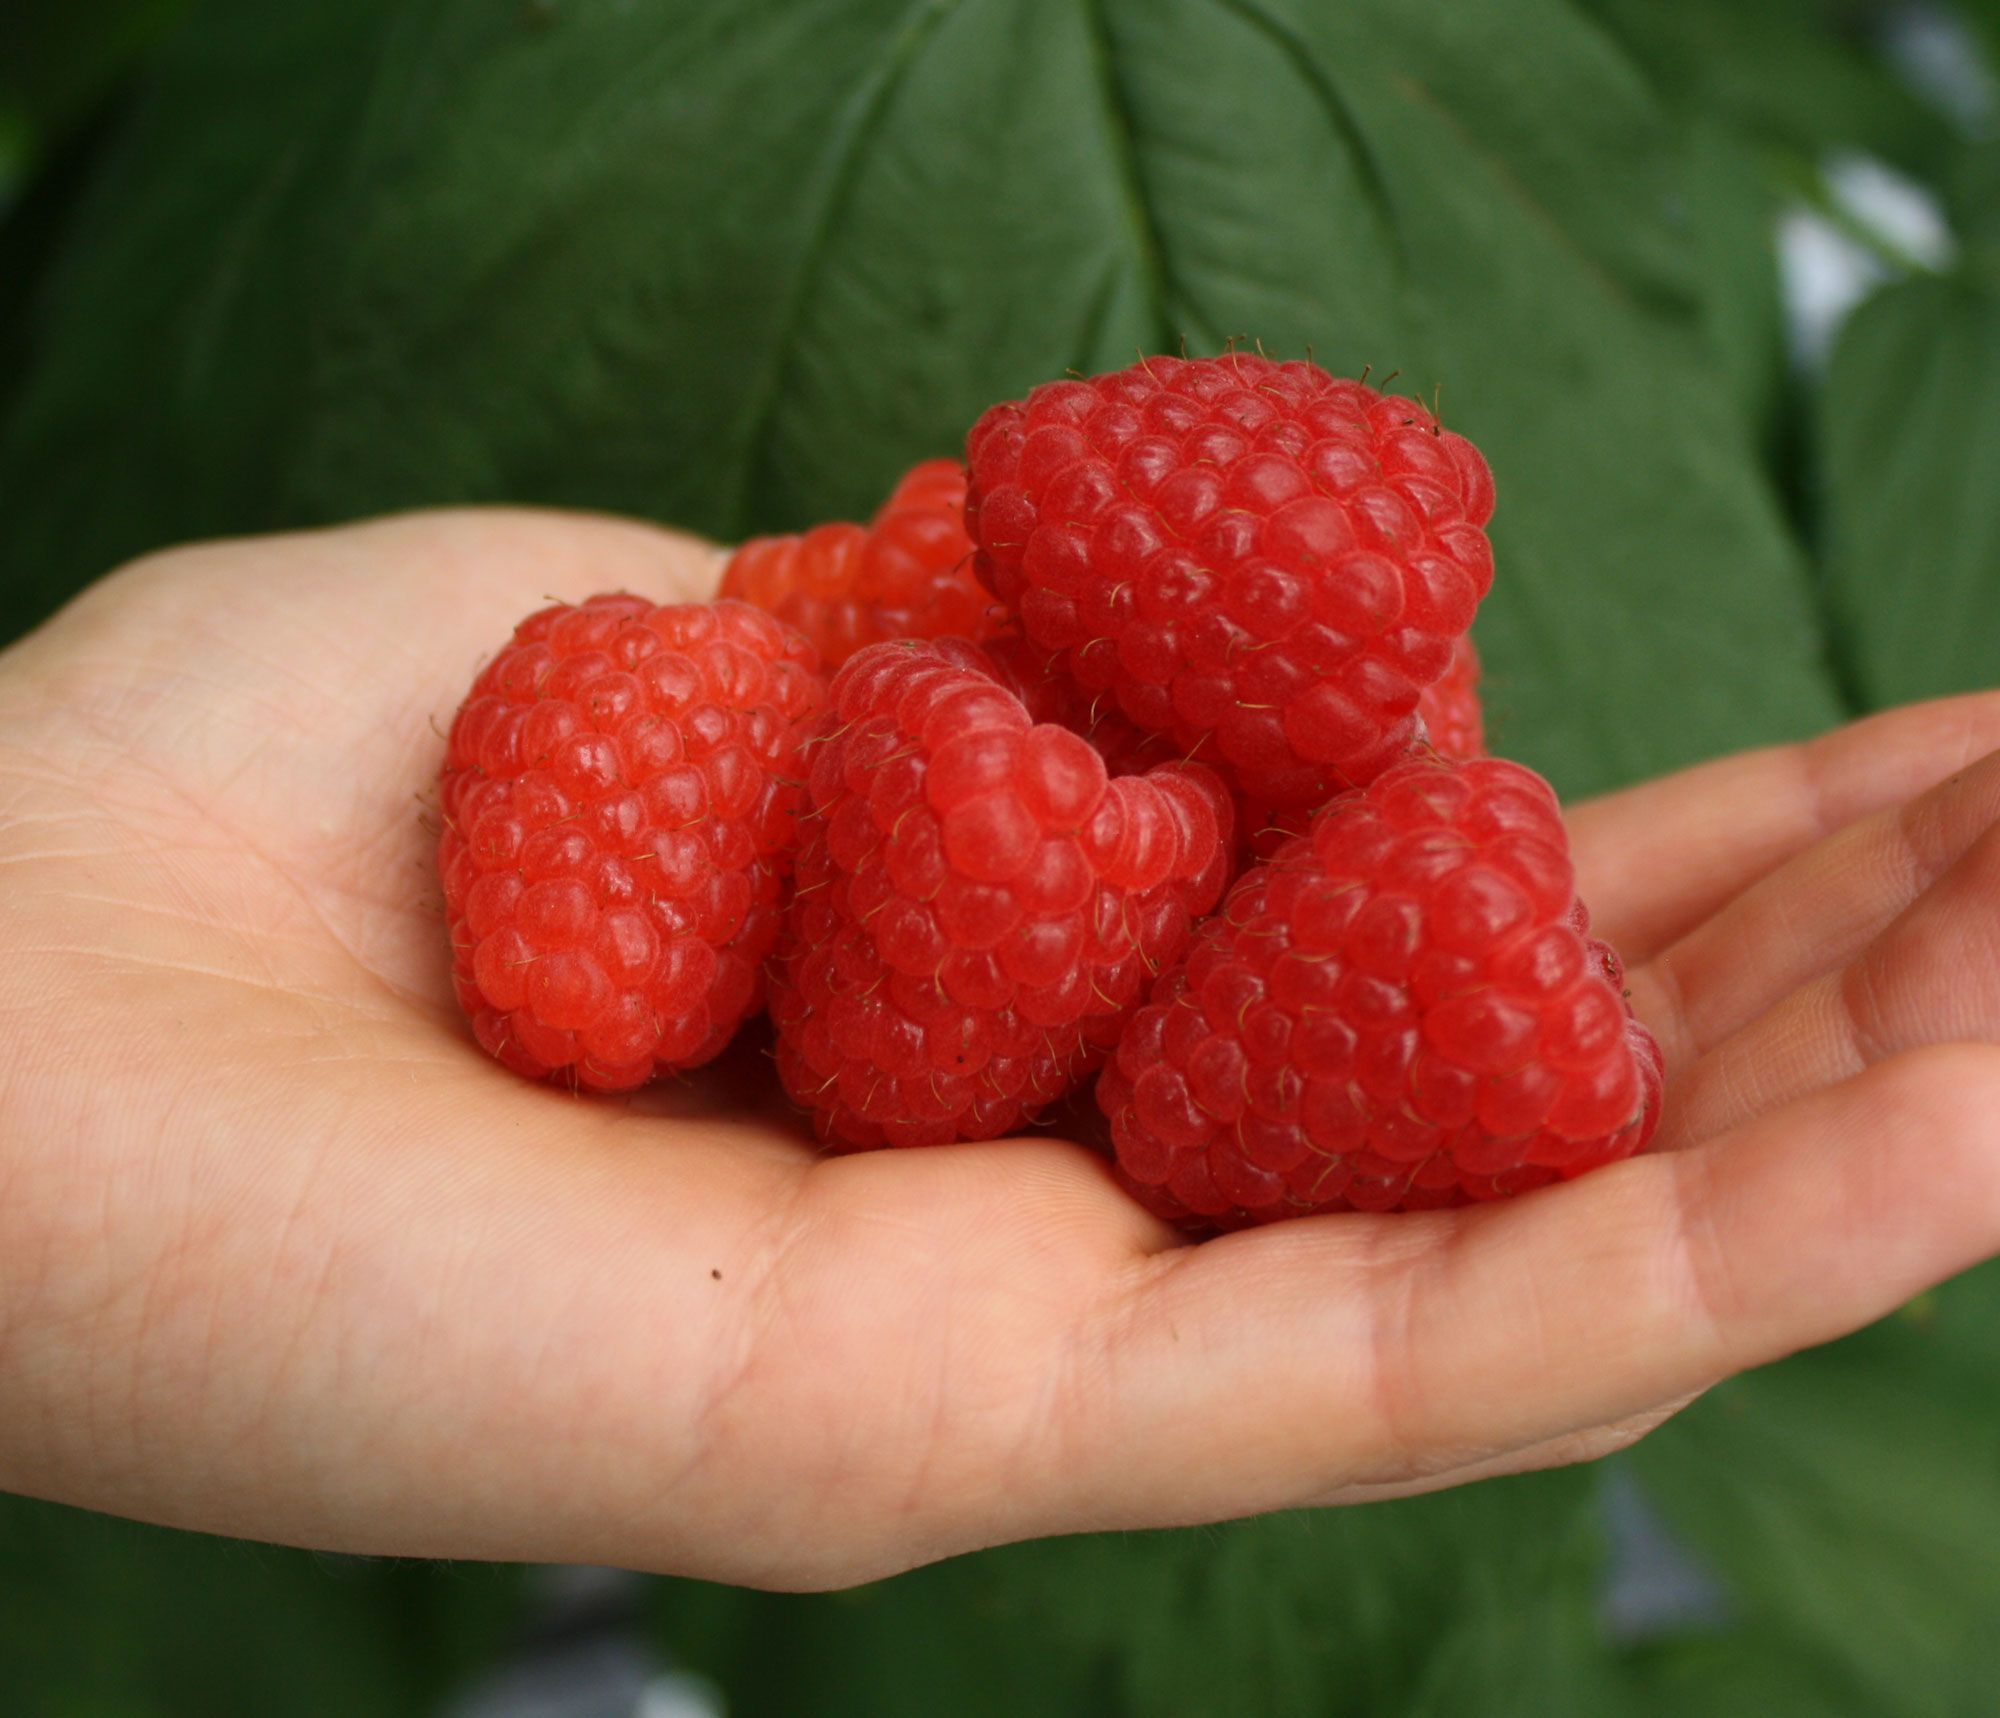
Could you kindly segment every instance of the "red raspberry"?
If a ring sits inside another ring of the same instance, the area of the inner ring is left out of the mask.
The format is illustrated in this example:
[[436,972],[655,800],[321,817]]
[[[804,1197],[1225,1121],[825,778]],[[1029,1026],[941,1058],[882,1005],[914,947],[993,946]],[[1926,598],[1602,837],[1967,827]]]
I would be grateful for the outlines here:
[[[1416,707],[1432,749],[1445,756],[1467,760],[1485,756],[1483,710],[1479,691],[1480,665],[1470,634],[1456,639],[1452,660],[1444,678],[1425,688]],[[1276,809],[1239,796],[1237,827],[1247,857],[1268,859],[1288,841],[1308,830],[1315,812],[1302,809]]]
[[620,1090],[712,1058],[759,1001],[761,966],[774,940],[800,799],[798,744],[825,701],[808,644],[759,610],[738,602],[659,607],[633,596],[609,595],[531,615],[476,680],[453,724],[440,787],[445,826],[438,846],[458,996],[483,1047],[519,1073]]
[[1658,1117],[1662,1063],[1652,1038],[1629,1014],[1616,955],[1588,936],[1554,794],[1534,772],[1498,759],[1457,763],[1421,754],[1336,802],[1272,862],[1252,868],[1133,1021],[1097,1086],[1124,1176],[1151,1210],[1195,1226],[1232,1226],[1318,1210],[1422,1208],[1502,1197],[1630,1155],[1649,1139]]
[[1219,768],[1251,801],[1314,810],[1340,790],[1372,779],[1412,743],[1419,689],[1442,676],[1493,575],[1485,524],[1493,505],[1492,477],[1478,451],[1415,403],[1332,377],[1310,364],[1235,354],[1204,360],[1153,358],[1107,376],[1048,384],[985,413],[967,438],[972,483],[966,510],[980,575],[1086,691],[1112,691],[1132,721]]
[[1470,633],[1455,640],[1453,655],[1444,677],[1423,689],[1416,711],[1424,725],[1430,747],[1446,757],[1468,760],[1486,756],[1483,707],[1480,694],[1481,664]]
[[1137,728],[1108,693],[1091,694],[1076,684],[1048,652],[1040,650],[1027,639],[1016,622],[999,622],[979,643],[984,654],[1002,682],[1021,699],[1032,720],[1062,726],[1086,739],[1104,760],[1112,776],[1140,773],[1162,763],[1185,761],[1170,741]]
[[889,639],[954,635],[977,637],[984,627],[992,600],[971,572],[972,546],[964,528],[965,468],[954,460],[932,460],[912,467],[867,527],[849,523],[824,524],[804,533],[756,538],[739,548],[724,569],[721,595],[751,601],[806,634],[829,672],[866,644]]
[[874,646],[859,652],[834,679],[825,737],[810,746],[810,815],[772,1001],[780,1074],[794,1098],[813,1109],[818,1133],[838,1148],[926,1145],[1015,1131],[1104,1059],[1155,973],[1183,950],[1195,920],[1221,897],[1229,846],[1227,795],[1211,771],[1174,764],[1112,781],[1098,752],[1065,727],[1036,723],[974,644],[950,639]]

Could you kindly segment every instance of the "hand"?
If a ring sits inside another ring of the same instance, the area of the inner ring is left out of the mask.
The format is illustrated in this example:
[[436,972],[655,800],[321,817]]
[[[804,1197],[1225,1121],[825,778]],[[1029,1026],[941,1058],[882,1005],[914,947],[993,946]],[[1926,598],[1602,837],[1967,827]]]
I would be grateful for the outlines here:
[[475,1050],[451,1003],[424,807],[453,705],[477,663],[539,601],[622,587],[667,599],[713,588],[713,549],[613,520],[497,513],[415,516],[326,533],[180,550],[118,573],[0,660],[0,1485],[183,1526],[370,1553],[609,1562],[783,1588],[845,1584],[995,1541],[1380,1497],[1607,1452],[1725,1375],[1854,1328],[2000,1246],[2000,761],[2000,696],[1962,699],[1882,716],[1812,744],[1728,760],[1582,808],[1573,820],[1583,887],[1671,1061],[1667,1150],[1498,1207],[1409,1217],[1324,1216],[1189,1247],[1128,1202],[1090,1152],[1048,1139],[816,1160],[755,1057],[627,1102],[581,1099],[520,1083]]

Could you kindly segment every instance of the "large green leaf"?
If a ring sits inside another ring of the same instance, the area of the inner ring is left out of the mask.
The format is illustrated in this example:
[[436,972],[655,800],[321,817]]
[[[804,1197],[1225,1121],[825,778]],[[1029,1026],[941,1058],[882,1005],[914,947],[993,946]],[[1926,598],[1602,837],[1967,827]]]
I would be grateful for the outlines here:
[[[1989,138],[1965,148],[1954,163],[1945,188],[1952,222],[1968,269],[1982,274],[1989,280],[2000,280],[2000,139]],[[1995,16],[2000,19],[2000,0],[1995,0]]]
[[1928,1718],[1991,1710],[1991,1691],[2000,1680],[2000,1298],[2000,1266],[1988,1265],[1850,1340],[1729,1383],[1638,1447],[1632,1460],[1664,1513],[1721,1575],[1742,1613],[1748,1639],[1788,1641],[1819,1663],[1827,1681],[1846,1690],[1844,1710]]
[[2000,684],[2000,512],[1994,505],[1995,474],[2000,471],[2000,285],[1967,279],[1917,279],[1885,290],[1859,309],[1837,344],[1819,416],[1826,498],[1827,576],[1832,602],[1857,681],[1872,702],[1883,703]]
[[1703,279],[1676,208],[1674,139],[1615,47],[1557,0],[1322,6],[1306,0],[773,0],[737,7],[434,0],[305,9],[223,0],[180,45],[41,304],[40,362],[0,451],[0,513],[19,602],[39,607],[122,556],[167,540],[447,500],[514,498],[630,509],[729,534],[867,508],[905,460],[952,447],[980,407],[1066,369],[1242,335],[1349,370],[1400,371],[1488,449],[1500,478],[1500,586],[1482,623],[1499,740],[1577,790],[1828,721],[1835,712],[1799,560],[1750,452],[1751,429],[1704,331]]
[[33,126],[25,111],[16,103],[0,98],[0,217],[4,217],[16,197],[18,187],[25,177],[32,150]]
[[810,1712],[817,1718],[1086,1713],[1098,1718],[1255,1713],[1273,1718],[1536,1712],[1611,1712],[1614,1664],[1598,1641],[1590,1593],[1599,1555],[1590,1476],[1576,1472],[1495,1483],[1415,1502],[1268,1519],[1197,1533],[1110,1536],[1010,1547],[832,1597],[718,1600],[711,1590],[677,1583],[662,1590],[659,1627],[672,1650],[719,1677],[743,1717]]
[[1761,155],[1729,124],[1698,111],[1683,118],[1679,182],[1703,285],[1704,329],[1739,406],[1764,440],[1774,438],[1786,382],[1787,348],[1777,255],[1778,196]]
[[[0,6],[0,415],[4,415],[28,355],[28,306],[87,170],[94,165],[123,99],[153,46],[186,16],[194,0],[8,0]],[[0,588],[0,639],[11,634],[5,590]]]
[[[378,46],[366,22],[387,0],[349,0],[348,5],[263,8],[250,29],[216,28],[224,8],[208,9],[208,29],[182,37],[179,56],[74,215],[75,240],[39,280],[41,313],[28,344],[38,354],[12,422],[12,456],[0,445],[0,622],[19,619],[131,553],[192,535],[252,527],[275,516],[256,496],[269,489],[289,452],[281,426],[296,397],[295,365],[308,305],[327,261],[313,246],[336,241],[341,222],[333,164],[350,115],[339,103],[358,99]],[[31,505],[24,490],[54,480],[59,487]]]
[[0,110],[12,108],[31,124],[38,142],[52,140],[87,114],[190,10],[194,0],[10,0],[0,11]]
[[1866,150],[1917,174],[1933,174],[1958,145],[1953,127],[1942,112],[1918,95],[1878,48],[1879,38],[1893,5],[1842,0],[1584,0],[1663,87],[1694,108],[1784,150],[1812,155],[1835,149]]

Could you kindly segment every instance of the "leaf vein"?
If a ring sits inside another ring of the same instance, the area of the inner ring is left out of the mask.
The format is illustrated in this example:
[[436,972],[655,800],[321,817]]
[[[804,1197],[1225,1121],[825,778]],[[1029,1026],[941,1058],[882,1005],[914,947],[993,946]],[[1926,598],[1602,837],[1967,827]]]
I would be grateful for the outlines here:
[[1118,58],[1106,11],[1106,0],[1083,0],[1083,17],[1099,86],[1107,149],[1118,184],[1129,235],[1148,305],[1148,319],[1162,353],[1174,350],[1178,337],[1169,310],[1171,290],[1159,215],[1140,163],[1136,120],[1127,88],[1118,71]]
[[1358,117],[1341,88],[1310,47],[1292,26],[1270,13],[1258,0],[1211,0],[1218,9],[1235,17],[1275,46],[1318,103],[1354,160],[1359,185],[1397,273],[1404,272],[1405,256],[1386,173]]
[[812,220],[790,288],[781,307],[768,362],[754,392],[745,427],[738,489],[732,512],[738,537],[748,534],[755,522],[753,511],[758,479],[767,461],[786,376],[814,286],[832,248],[839,224],[863,166],[867,147],[879,131],[893,101],[941,23],[960,0],[918,0],[901,18],[893,36],[891,50],[874,77],[859,86],[840,127],[831,140],[825,194]]

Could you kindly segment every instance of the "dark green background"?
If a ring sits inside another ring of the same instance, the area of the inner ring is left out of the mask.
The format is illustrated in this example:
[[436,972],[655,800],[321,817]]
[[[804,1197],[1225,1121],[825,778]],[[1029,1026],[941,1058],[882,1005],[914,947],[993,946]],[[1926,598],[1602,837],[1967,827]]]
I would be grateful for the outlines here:
[[[1497,743],[1581,793],[1732,747],[1816,731],[1859,709],[2000,680],[2000,161],[1886,69],[1877,7],[1820,0],[307,0],[9,0],[0,10],[0,639],[124,557],[169,541],[453,500],[530,500],[627,509],[729,536],[866,510],[907,461],[951,449],[978,408],[1053,374],[1242,337],[1441,396],[1497,470],[1499,585],[1479,624]],[[1603,1474],[1574,1471],[1307,1519],[1009,1549],[842,1596],[777,1599],[660,1581],[650,1603],[660,1641],[757,1713],[1985,1713],[2000,1677],[2000,1279],[1982,1271],[1852,1340],[1721,1388],[1619,1465],[1720,1582],[1722,1607],[1635,1642],[1606,1627]],[[517,1624],[518,1572],[313,1559],[0,1501],[0,1710],[69,1716],[426,1711],[501,1649]],[[1820,163],[1843,149],[1872,152],[1946,199],[1961,259],[1943,274],[1902,265],[1844,329],[1824,375],[1789,361],[1771,237],[1780,204],[1823,197]],[[1994,0],[1962,0],[1972,28],[2000,41]]]

